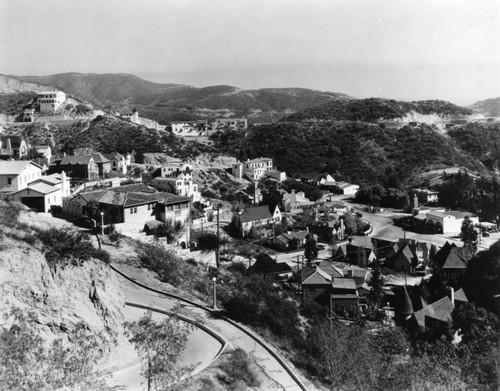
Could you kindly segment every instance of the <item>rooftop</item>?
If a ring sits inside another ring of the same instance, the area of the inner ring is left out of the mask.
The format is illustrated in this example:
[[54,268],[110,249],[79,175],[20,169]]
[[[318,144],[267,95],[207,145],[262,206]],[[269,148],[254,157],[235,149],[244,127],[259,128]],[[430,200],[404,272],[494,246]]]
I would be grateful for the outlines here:
[[269,207],[268,205],[265,205],[261,206],[246,208],[241,215],[241,222],[246,223],[244,222],[249,222],[267,219],[271,219],[274,215],[269,211]]
[[0,175],[17,175],[19,174],[31,164],[32,164],[41,169],[41,168],[42,167],[35,163],[25,160],[27,161],[0,161]]

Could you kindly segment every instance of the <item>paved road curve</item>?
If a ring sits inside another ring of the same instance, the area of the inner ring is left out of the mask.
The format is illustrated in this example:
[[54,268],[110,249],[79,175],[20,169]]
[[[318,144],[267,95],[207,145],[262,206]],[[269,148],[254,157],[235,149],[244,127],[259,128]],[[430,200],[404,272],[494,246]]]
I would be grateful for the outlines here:
[[122,285],[125,296],[125,300],[143,305],[150,306],[167,310],[171,310],[176,306],[179,313],[204,324],[214,331],[225,338],[230,346],[244,350],[249,356],[262,370],[267,378],[263,379],[260,388],[267,390],[286,390],[295,391],[304,390],[284,368],[280,362],[261,345],[247,334],[232,324],[222,319],[214,319],[209,312],[196,306],[144,289],[120,276],[119,279]]

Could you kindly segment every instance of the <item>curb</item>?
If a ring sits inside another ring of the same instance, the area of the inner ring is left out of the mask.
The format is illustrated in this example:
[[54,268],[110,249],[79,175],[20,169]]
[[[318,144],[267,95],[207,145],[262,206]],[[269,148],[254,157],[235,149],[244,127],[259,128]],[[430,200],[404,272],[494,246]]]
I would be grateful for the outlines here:
[[[221,343],[221,347],[215,356],[212,360],[213,363],[223,352],[226,348],[228,344],[226,340],[221,336],[211,329],[205,325],[193,319],[186,317],[186,316],[169,311],[160,309],[158,308],[131,302],[125,302],[125,305],[128,306],[147,310],[163,314],[169,316],[174,317],[183,321],[191,324],[200,329],[204,331],[211,336]],[[208,366],[208,364],[197,371],[192,374],[194,374],[199,372]]]
[[[242,325],[224,316],[221,318],[227,322],[236,327],[253,339],[274,357],[303,391],[308,391],[307,387],[303,383],[278,354],[273,351],[270,347],[253,332]],[[218,312],[213,310],[212,309],[188,299],[149,287],[135,280],[119,270],[111,264],[109,264],[110,268],[129,281],[147,290],[190,304],[213,314]],[[168,311],[160,310],[157,312],[169,314]],[[146,306],[140,307],[141,308],[149,309],[152,307]],[[171,315],[178,316],[176,313]]]

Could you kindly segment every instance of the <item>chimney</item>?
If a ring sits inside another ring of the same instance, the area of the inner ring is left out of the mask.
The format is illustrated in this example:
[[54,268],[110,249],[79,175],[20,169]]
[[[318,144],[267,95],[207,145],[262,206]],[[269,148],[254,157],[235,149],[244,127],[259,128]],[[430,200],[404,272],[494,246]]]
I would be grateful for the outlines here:
[[450,299],[453,306],[455,307],[455,295],[454,288],[452,287],[447,287],[450,291]]
[[61,188],[62,198],[70,194],[66,194],[66,191],[69,189],[66,189],[66,175],[65,171],[62,171],[61,174],[61,179],[62,185],[61,183]]

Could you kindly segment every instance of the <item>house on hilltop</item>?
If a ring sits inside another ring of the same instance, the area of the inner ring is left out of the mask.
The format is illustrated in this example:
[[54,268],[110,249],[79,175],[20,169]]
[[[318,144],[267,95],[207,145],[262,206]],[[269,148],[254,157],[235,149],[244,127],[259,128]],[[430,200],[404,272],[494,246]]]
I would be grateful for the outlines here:
[[282,205],[285,212],[288,212],[293,214],[302,213],[304,212],[304,209],[309,209],[314,206],[314,202],[310,201],[309,199],[305,197],[305,192],[297,192],[297,194],[293,188],[290,193],[284,193],[282,200]]
[[241,179],[244,176],[255,182],[259,181],[264,175],[268,171],[273,171],[273,160],[269,158],[258,158],[256,159],[248,160],[242,163],[239,162],[232,165],[232,173],[237,179]]
[[45,114],[52,114],[56,112],[56,110],[62,106],[66,99],[66,94],[61,91],[45,91],[37,93],[37,103],[39,107],[40,113]]

